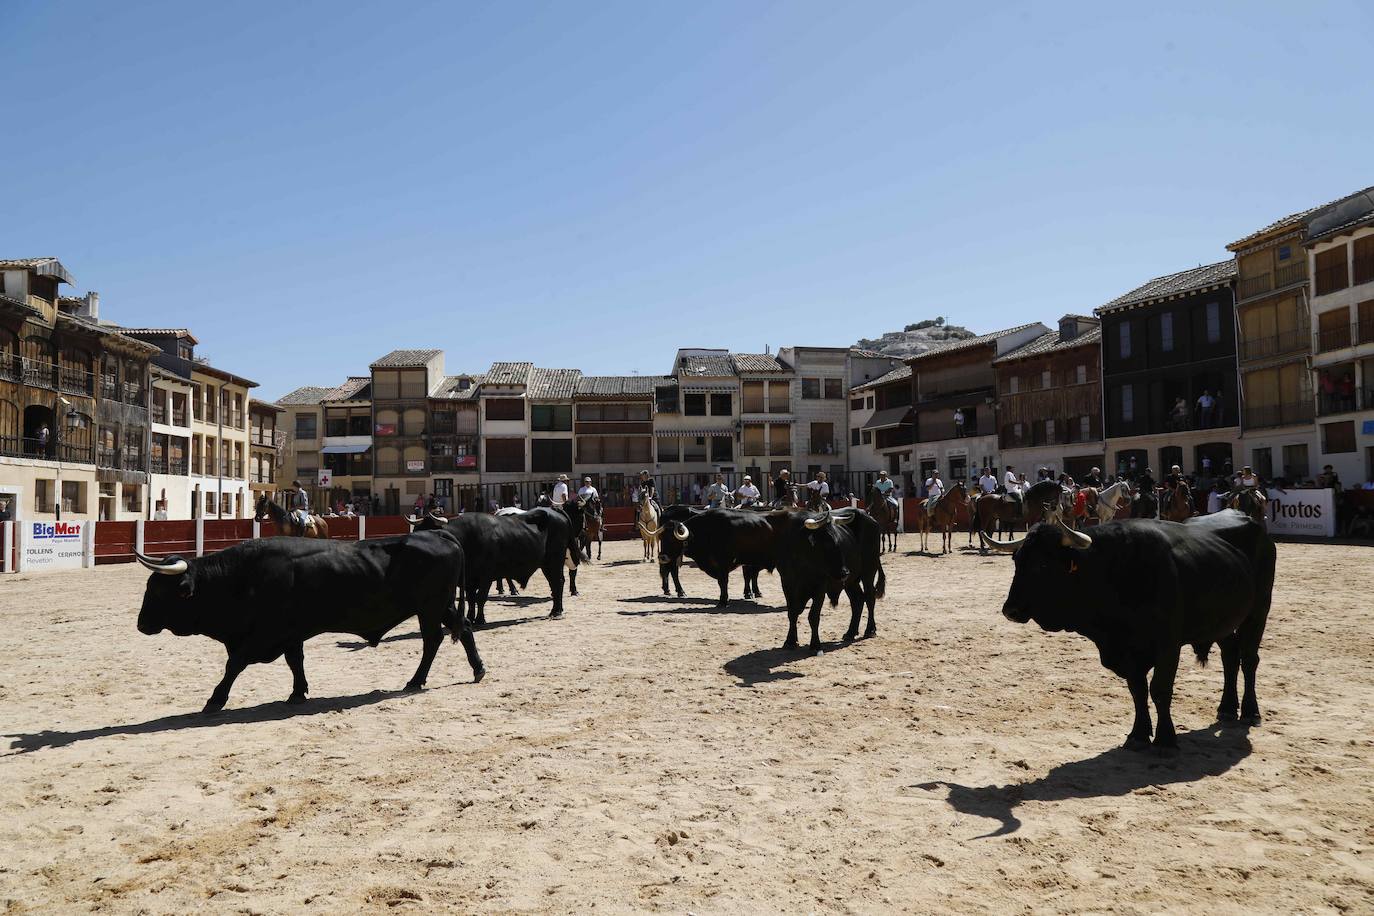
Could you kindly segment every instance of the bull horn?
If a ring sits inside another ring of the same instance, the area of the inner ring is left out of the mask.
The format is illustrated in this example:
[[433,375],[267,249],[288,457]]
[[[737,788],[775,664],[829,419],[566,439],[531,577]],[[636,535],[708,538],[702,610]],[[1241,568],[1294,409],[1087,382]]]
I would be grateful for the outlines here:
[[806,528],[810,530],[816,530],[825,525],[830,523],[831,508],[827,502],[821,515],[817,517],[811,517],[806,519],[804,523]]
[[846,526],[852,523],[854,516],[852,513],[836,513],[831,517],[831,521],[835,524],[841,526]]
[[413,527],[417,526],[421,523],[421,519],[417,517],[405,516],[406,521]]
[[691,533],[684,523],[680,522],[676,522],[674,529],[674,536],[677,540],[685,542],[689,539]]
[[977,532],[984,547],[990,547],[997,552],[1008,553],[1015,553],[1027,539],[1027,535],[1017,540],[1004,542],[991,540],[984,533],[981,529]]
[[1092,545],[1092,537],[1069,527],[1060,519],[1057,523],[1061,531],[1063,545],[1078,550],[1088,550]]
[[135,557],[144,567],[154,572],[165,575],[181,575],[187,571],[189,564],[185,559],[165,560],[158,560],[147,556],[134,550]]
[[643,522],[639,522],[638,527],[644,535],[651,537],[659,537],[663,529],[661,527],[653,529],[649,529]]
[[429,513],[427,517],[434,521],[443,522],[447,522],[447,517],[441,512],[436,510]]

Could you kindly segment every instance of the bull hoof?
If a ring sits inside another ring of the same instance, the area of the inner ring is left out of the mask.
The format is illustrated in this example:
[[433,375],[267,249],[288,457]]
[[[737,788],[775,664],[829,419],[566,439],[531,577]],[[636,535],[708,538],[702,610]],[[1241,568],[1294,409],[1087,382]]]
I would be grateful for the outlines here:
[[1152,752],[1155,757],[1162,758],[1173,758],[1178,756],[1180,752],[1177,744],[1168,744],[1162,745],[1157,743],[1152,746]]
[[295,705],[304,704],[307,700],[306,694],[293,692],[288,698],[286,702],[289,704]]
[[473,683],[476,684],[481,682],[486,673],[485,667],[479,667],[473,671]]
[[222,712],[226,704],[226,700],[222,700],[212,697],[205,705],[202,710],[202,714],[207,715],[214,715]]
[[824,648],[820,645],[813,645],[809,647],[810,653],[814,656],[823,656],[825,652]]
[[1217,712],[1217,721],[1224,723],[1231,723],[1238,721],[1238,714],[1236,708],[1219,708]]
[[1248,713],[1241,717],[1241,724],[1248,726],[1256,726],[1260,725],[1262,721],[1262,715],[1257,711],[1252,713]]
[[1144,752],[1149,750],[1151,746],[1150,738],[1144,738],[1130,734],[1127,738],[1123,746],[1125,749],[1137,752]]
[[846,632],[843,637],[843,641],[846,643],[852,643],[857,637],[857,631],[852,631],[850,632]]
[[549,618],[552,619],[562,619],[564,616],[564,612],[561,610],[555,610],[550,613]]
[[570,588],[569,593],[572,598],[578,596],[578,591],[574,588]]
[[798,642],[794,640],[785,641],[782,647],[783,650],[794,650],[798,649]]
[[663,596],[668,596],[670,595],[670,591],[669,589],[665,587],[662,592]]
[[685,597],[685,592],[681,590],[678,590],[676,594],[677,597],[681,598]]
[[867,629],[864,634],[864,638],[866,639],[875,637],[877,634],[877,630],[876,625]]
[[412,680],[408,682],[403,689],[405,693],[418,693],[424,688],[424,682],[417,682]]

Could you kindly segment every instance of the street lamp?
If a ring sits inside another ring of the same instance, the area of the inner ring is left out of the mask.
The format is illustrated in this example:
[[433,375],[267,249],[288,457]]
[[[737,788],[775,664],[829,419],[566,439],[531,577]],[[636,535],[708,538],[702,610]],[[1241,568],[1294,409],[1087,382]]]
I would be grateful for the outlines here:
[[70,401],[59,395],[58,404],[61,409],[56,418],[54,434],[55,454],[57,464],[55,486],[56,491],[55,498],[55,520],[60,523],[62,508],[61,466],[62,433],[63,423],[66,414],[72,406]]

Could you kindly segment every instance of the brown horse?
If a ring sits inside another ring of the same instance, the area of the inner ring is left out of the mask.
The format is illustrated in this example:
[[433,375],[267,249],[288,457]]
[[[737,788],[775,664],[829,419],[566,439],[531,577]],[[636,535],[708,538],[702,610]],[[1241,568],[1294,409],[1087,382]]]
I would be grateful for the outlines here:
[[[928,510],[932,527],[940,531],[942,536],[942,554],[952,551],[952,538],[961,510],[967,511],[969,507],[968,493],[965,484],[961,481],[956,483],[935,502],[933,510]],[[926,512],[924,504],[921,509]]]
[[1190,489],[1187,484],[1180,480],[1173,489],[1166,491],[1167,495],[1160,508],[1160,518],[1167,520],[1181,522],[1191,518],[1196,514]]
[[598,547],[596,559],[601,560],[602,547],[605,527],[603,505],[601,499],[597,496],[586,500],[584,510],[584,527],[581,537],[585,551],[590,559],[590,546],[594,541]]
[[1267,496],[1257,489],[1249,487],[1243,487],[1232,491],[1226,500],[1227,507],[1242,512],[1261,524],[1267,527],[1266,514]]
[[280,507],[264,493],[259,499],[255,508],[254,520],[260,523],[269,520],[273,522],[280,536],[302,537],[320,539],[329,539],[329,530],[326,521],[318,515],[309,515],[310,526],[303,529],[296,521],[293,514]]
[[884,494],[879,491],[876,486],[870,486],[865,499],[865,506],[868,512],[879,524],[881,553],[897,550],[897,532],[898,512],[888,501]]

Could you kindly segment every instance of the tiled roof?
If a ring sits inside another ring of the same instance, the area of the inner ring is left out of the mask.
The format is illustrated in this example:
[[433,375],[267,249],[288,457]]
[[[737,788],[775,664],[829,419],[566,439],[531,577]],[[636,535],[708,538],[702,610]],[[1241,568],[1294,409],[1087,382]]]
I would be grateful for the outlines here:
[[871,389],[883,385],[911,378],[912,368],[909,364],[902,364],[875,379],[853,387],[850,391],[857,391]]
[[1186,270],[1156,278],[1094,310],[1098,315],[1115,309],[1182,294],[1231,281],[1238,274],[1234,258],[1223,261]]
[[[1329,202],[1290,214],[1226,246],[1228,250],[1235,251],[1270,233],[1283,228],[1296,228],[1304,224],[1309,217],[1346,199],[1351,194],[1344,197],[1338,198]],[[1374,191],[1374,186],[1356,194]]]
[[527,395],[533,399],[546,399],[569,400],[576,394],[581,373],[578,369],[552,369],[537,367],[532,370]]
[[114,325],[110,327],[127,336],[140,337],[164,337],[189,338],[193,344],[199,344],[198,339],[186,328],[129,328]]
[[1343,231],[1374,219],[1374,186],[1335,202],[1310,221],[1306,242],[1313,243],[1338,234]]
[[992,361],[994,365],[1006,363],[1025,358],[1040,356],[1055,352],[1065,351],[1086,345],[1100,345],[1101,329],[1099,325],[1062,342],[1058,331],[1051,331]]
[[726,355],[695,355],[683,357],[681,362],[676,371],[677,377],[694,376],[719,377],[733,376],[735,372],[730,356]]
[[491,385],[528,385],[533,366],[531,362],[494,362],[485,374],[484,383]]
[[791,371],[774,356],[769,354],[730,354],[736,373],[785,373]]
[[286,408],[276,403],[255,398],[250,398],[249,403],[249,411],[256,409],[278,413],[285,412]]
[[578,381],[577,398],[593,398],[652,397],[656,386],[675,381],[670,377],[654,376],[584,376]]
[[56,257],[39,257],[35,258],[0,259],[0,270],[15,269],[34,270],[41,275],[53,276],[70,285],[74,285],[74,280],[61,262]]
[[[442,379],[430,395],[432,399],[470,400],[476,398],[484,377],[481,373],[472,375],[447,376]],[[466,388],[461,388],[461,381],[465,378],[470,379],[470,385]]]
[[320,401],[343,401],[370,398],[371,377],[366,375],[361,377],[350,377],[342,384],[329,391],[326,395],[322,397]]
[[370,368],[418,368],[426,366],[431,359],[443,351],[436,349],[400,349],[394,350],[370,364]]
[[856,347],[851,347],[849,352],[855,357],[864,358],[883,358],[889,355],[874,350]]
[[27,302],[4,294],[0,291],[0,301],[10,306],[35,315],[42,315],[41,311]]
[[305,386],[296,389],[278,398],[276,403],[283,405],[301,405],[318,404],[334,389],[316,386]]
[[920,354],[906,358],[906,362],[910,363],[930,357],[995,343],[999,339],[1035,326],[1039,322],[1033,322],[965,339],[949,342],[947,345],[932,349]]

